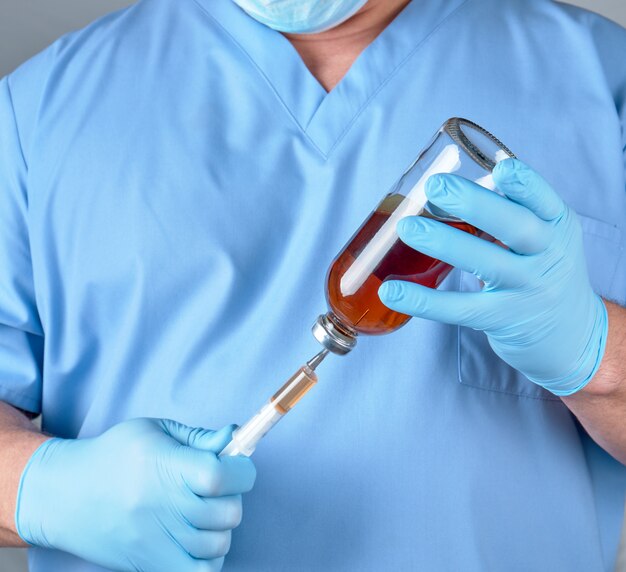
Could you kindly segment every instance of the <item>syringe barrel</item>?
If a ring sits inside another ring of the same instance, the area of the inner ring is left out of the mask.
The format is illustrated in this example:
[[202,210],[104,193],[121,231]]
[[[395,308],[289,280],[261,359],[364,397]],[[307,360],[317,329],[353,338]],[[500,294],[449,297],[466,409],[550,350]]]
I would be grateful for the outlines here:
[[274,406],[271,401],[265,405],[250,419],[243,425],[234,431],[231,442],[223,449],[219,456],[232,456],[241,455],[249,457],[254,451],[258,443],[267,433],[283,416]]
[[258,443],[267,433],[304,395],[318,381],[315,372],[306,364],[296,372],[274,395],[269,402],[265,405],[246,423],[234,431],[232,441],[225,447],[219,456],[233,456],[237,455],[250,456],[254,451]]
[[300,400],[317,382],[317,375],[307,364],[301,368],[272,396],[271,401],[275,407],[281,414],[285,414],[293,408]]

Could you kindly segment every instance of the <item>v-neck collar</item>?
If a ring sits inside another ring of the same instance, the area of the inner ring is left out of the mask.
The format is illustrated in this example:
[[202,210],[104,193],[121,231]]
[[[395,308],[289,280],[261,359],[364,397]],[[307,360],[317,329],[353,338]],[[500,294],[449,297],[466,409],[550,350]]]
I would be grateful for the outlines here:
[[249,16],[231,0],[194,0],[225,30],[235,44],[246,53],[252,64],[264,78],[286,111],[321,154],[327,158],[369,103],[402,66],[449,16],[469,0],[413,0],[359,56],[341,80],[331,91],[327,92],[307,68],[297,51],[283,35],[261,24]]

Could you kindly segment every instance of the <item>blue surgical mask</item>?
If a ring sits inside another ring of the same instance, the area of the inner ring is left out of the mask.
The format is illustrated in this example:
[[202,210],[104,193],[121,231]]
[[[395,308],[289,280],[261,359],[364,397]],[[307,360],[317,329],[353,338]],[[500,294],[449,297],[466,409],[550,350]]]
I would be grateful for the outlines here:
[[327,30],[336,26],[348,19],[366,4],[367,0],[233,0],[237,4],[253,18],[265,25],[280,32],[295,33],[315,33]]

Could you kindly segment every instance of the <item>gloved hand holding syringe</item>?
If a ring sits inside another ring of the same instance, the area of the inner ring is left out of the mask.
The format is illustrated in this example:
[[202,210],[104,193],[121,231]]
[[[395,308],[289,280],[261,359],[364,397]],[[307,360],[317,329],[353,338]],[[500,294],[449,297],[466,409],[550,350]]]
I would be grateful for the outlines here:
[[317,382],[316,368],[328,354],[328,350],[324,349],[310,360],[293,375],[271,398],[256,414],[243,425],[234,431],[232,441],[221,451],[220,456],[232,456],[241,455],[249,457],[254,451],[258,443],[297,403]]

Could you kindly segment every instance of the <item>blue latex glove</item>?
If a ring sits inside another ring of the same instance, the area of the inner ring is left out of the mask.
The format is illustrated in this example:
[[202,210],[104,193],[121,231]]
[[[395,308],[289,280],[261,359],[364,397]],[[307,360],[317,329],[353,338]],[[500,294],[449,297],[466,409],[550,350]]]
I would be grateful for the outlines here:
[[255,479],[255,467],[249,459],[241,457],[218,458],[216,454],[230,441],[233,425],[216,432],[191,428],[169,420],[137,419],[119,424],[97,438],[77,440],[52,439],[45,442],[35,452],[24,470],[18,493],[16,517],[17,530],[22,539],[33,545],[65,551],[107,568],[121,571],[182,572],[219,571],[230,545],[231,529],[239,524],[241,517],[241,494],[251,489]]
[[402,281],[384,282],[379,291],[380,298],[388,307],[407,314],[484,331],[493,350],[506,362],[537,384],[560,396],[573,394],[585,386],[597,371],[604,353],[608,330],[608,317],[603,301],[591,289],[583,248],[582,233],[577,216],[559,197],[543,178],[520,161],[510,159],[499,163],[493,173],[496,185],[507,197],[500,196],[458,176],[442,175],[432,176],[427,185],[427,196],[432,203],[483,230],[507,245],[509,250],[439,222],[420,217],[407,217],[398,223],[398,233],[404,242],[419,251],[476,275],[486,284],[481,292],[455,292],[439,291]]

